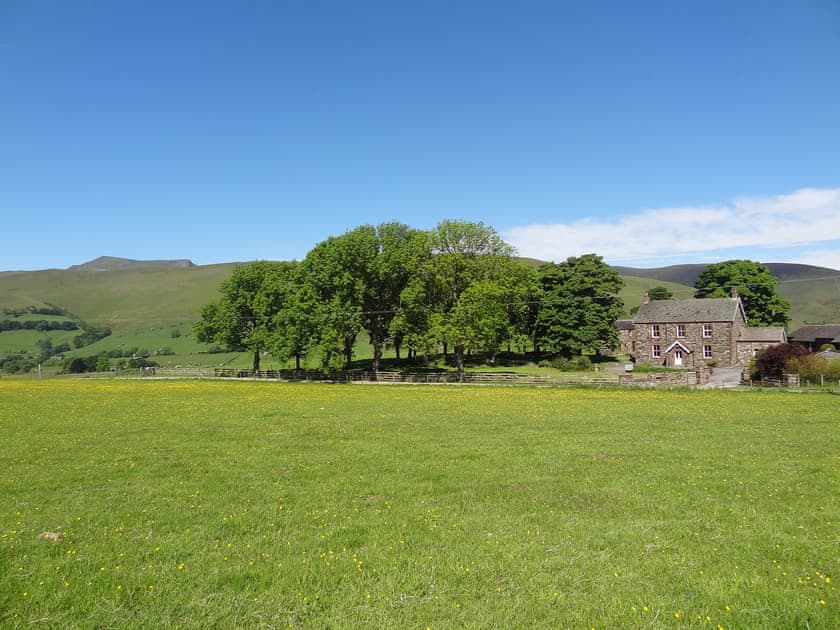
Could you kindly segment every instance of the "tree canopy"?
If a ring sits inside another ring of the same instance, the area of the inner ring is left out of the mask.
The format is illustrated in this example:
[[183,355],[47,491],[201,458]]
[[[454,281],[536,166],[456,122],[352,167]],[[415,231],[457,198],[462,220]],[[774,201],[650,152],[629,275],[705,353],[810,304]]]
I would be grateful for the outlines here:
[[776,292],[776,279],[764,264],[748,260],[732,260],[708,265],[695,282],[695,298],[729,297],[734,287],[741,298],[748,324],[752,326],[785,326],[790,320],[790,303]]
[[277,308],[273,318],[273,327],[270,339],[269,348],[275,358],[281,361],[294,358],[296,370],[301,368],[301,360],[310,352],[317,342],[317,335],[320,328],[321,316],[313,291],[303,280],[300,263],[294,262],[282,263],[275,276],[277,283]]
[[415,230],[404,224],[393,222],[374,227],[369,225],[361,226],[338,237],[332,237],[318,244],[304,259],[302,282],[321,304],[321,345],[327,358],[340,353],[346,366],[350,364],[353,349],[358,333],[367,329],[374,351],[373,370],[379,370],[384,345],[390,338],[392,321],[398,312],[402,292],[428,258],[430,252],[426,233]]
[[671,300],[673,297],[673,293],[667,288],[658,284],[657,286],[653,287],[648,290],[648,295],[649,299],[653,301],[664,300]]
[[197,340],[204,342],[218,343],[233,349],[240,349],[253,353],[253,372],[259,371],[261,352],[269,347],[276,324],[275,317],[283,303],[284,293],[282,280],[285,263],[260,261],[235,268],[231,277],[224,281],[220,288],[221,298],[202,307],[201,318],[194,326]]
[[527,306],[528,284],[522,282],[532,271],[523,263],[513,258],[515,250],[498,235],[493,228],[480,223],[452,221],[446,220],[437,225],[430,235],[431,249],[433,254],[423,272],[426,282],[425,290],[420,293],[425,301],[426,315],[424,319],[435,337],[447,347],[452,348],[459,376],[463,377],[465,353],[470,349],[483,350],[495,354],[501,342],[510,337],[512,330],[509,314]]
[[605,263],[601,257],[594,254],[588,254],[578,257],[571,257],[562,263],[547,263],[539,268],[538,273],[543,292],[543,303],[537,316],[535,336],[537,345],[541,348],[569,356],[583,351],[596,352],[603,346],[614,347],[618,342],[617,331],[612,323],[623,314],[623,303],[618,294],[624,283],[620,276]]

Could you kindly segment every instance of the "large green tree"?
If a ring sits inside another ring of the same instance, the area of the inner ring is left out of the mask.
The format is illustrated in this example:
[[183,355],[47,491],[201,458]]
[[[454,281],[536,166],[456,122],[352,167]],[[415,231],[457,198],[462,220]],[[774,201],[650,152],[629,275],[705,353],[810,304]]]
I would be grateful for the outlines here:
[[220,299],[204,305],[201,312],[201,318],[194,326],[197,339],[202,342],[221,344],[231,349],[253,352],[253,372],[260,371],[260,354],[270,346],[275,329],[275,316],[282,306],[286,294],[280,287],[279,279],[283,274],[283,263],[259,261],[246,265],[236,267],[231,276],[220,285]]
[[409,358],[416,356],[419,351],[426,358],[436,345],[438,340],[434,323],[437,317],[436,311],[430,296],[426,270],[412,277],[401,293],[399,307],[390,324],[390,333],[394,343],[398,358],[401,346],[407,346]]
[[[526,265],[513,258],[515,250],[498,235],[493,228],[479,223],[446,220],[440,223],[431,233],[432,256],[423,272],[425,283],[423,291],[418,292],[425,302],[419,306],[425,311],[425,320],[432,335],[446,347],[451,346],[459,376],[463,380],[465,354],[470,349],[495,351],[501,342],[511,335],[510,314],[527,309],[528,284],[516,282],[527,276]],[[406,308],[418,308],[417,304]]]
[[364,287],[363,294],[363,326],[368,331],[373,349],[373,370],[378,371],[380,367],[383,351],[386,341],[391,341],[399,345],[400,340],[392,336],[392,322],[399,311],[401,295],[413,278],[428,261],[431,255],[428,234],[411,228],[401,223],[392,222],[379,225],[375,231],[376,254],[370,258],[367,267],[363,272]]
[[536,344],[542,349],[570,356],[584,351],[596,352],[603,346],[614,347],[618,341],[617,332],[612,323],[623,314],[623,303],[618,294],[624,283],[620,276],[595,254],[588,254],[578,257],[571,257],[561,263],[548,263],[537,269],[543,291],[543,303],[538,313],[535,336]]
[[361,273],[367,266],[375,251],[375,238],[369,225],[336,237],[331,237],[317,244],[306,256],[302,262],[302,281],[310,292],[317,304],[318,336],[323,365],[330,368],[349,367],[353,354],[353,348],[363,325],[362,317],[364,281]]
[[277,294],[283,296],[278,301],[278,309],[274,316],[274,324],[270,347],[273,356],[280,361],[295,359],[295,369],[301,370],[301,361],[317,342],[320,316],[316,300],[311,287],[302,281],[301,266],[299,262],[283,262],[275,278]]
[[488,353],[490,364],[495,363],[496,354],[507,344],[526,346],[529,305],[536,289],[536,274],[533,267],[512,259],[497,277],[476,281],[465,289],[447,321],[445,337],[461,342],[464,348]]
[[373,350],[373,370],[379,371],[385,345],[390,339],[392,331],[391,323],[399,309],[401,293],[429,257],[428,235],[400,223],[392,222],[375,226],[365,225],[320,243],[308,254],[304,262],[304,277],[322,306],[322,338],[328,356],[330,346],[339,346],[346,365],[350,363],[355,340],[361,330],[367,330]]
[[733,287],[740,295],[749,326],[785,326],[790,320],[790,303],[776,292],[776,279],[764,264],[747,260],[731,260],[709,265],[703,271],[695,282],[695,298],[706,298],[727,297],[731,295]]

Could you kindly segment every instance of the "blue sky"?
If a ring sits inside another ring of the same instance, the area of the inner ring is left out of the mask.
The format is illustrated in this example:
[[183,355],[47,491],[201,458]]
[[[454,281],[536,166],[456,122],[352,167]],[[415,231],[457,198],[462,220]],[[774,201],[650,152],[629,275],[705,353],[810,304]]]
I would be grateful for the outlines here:
[[62,268],[103,255],[145,259],[190,258],[197,263],[300,258],[319,241],[363,224],[397,220],[425,230],[445,218],[485,222],[495,228],[524,255],[556,260],[594,250],[613,264],[648,266],[742,258],[813,263],[840,269],[840,2],[825,1],[647,2],[271,1],[0,0],[0,270]]

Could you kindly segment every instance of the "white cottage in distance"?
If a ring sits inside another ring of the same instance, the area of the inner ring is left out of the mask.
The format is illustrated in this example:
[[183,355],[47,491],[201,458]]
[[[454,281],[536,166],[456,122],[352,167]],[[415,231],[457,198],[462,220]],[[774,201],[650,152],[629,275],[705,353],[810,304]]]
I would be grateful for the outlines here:
[[760,349],[787,341],[784,327],[748,327],[742,303],[734,288],[732,297],[679,300],[650,300],[648,294],[632,320],[619,320],[615,324],[619,331],[622,353],[629,354],[639,363],[677,368],[707,366],[735,367],[747,365]]

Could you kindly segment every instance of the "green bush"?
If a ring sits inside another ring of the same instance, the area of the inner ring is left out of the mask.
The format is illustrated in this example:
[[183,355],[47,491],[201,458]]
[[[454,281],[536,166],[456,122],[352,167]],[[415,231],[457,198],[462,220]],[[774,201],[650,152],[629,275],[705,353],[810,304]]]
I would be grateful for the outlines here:
[[822,377],[829,379],[840,379],[840,361],[826,359],[815,354],[808,355],[794,358],[788,361],[785,366],[785,372],[792,374],[798,374],[801,379],[805,379],[812,382],[817,382]]
[[757,380],[768,379],[777,379],[781,378],[786,368],[788,363],[795,359],[804,357],[811,354],[804,346],[796,343],[783,343],[768,347],[758,355],[755,361],[752,378]]
[[65,361],[62,371],[66,373],[77,374],[88,372],[95,371],[96,365],[98,358],[96,355],[91,357],[78,357],[66,360]]
[[567,358],[560,356],[562,357],[555,357],[551,362],[552,367],[558,370],[563,371],[573,371],[575,368],[574,362]]
[[29,357],[23,356],[18,356],[7,359],[3,364],[3,369],[7,374],[25,373],[30,371],[38,365],[35,360]]

